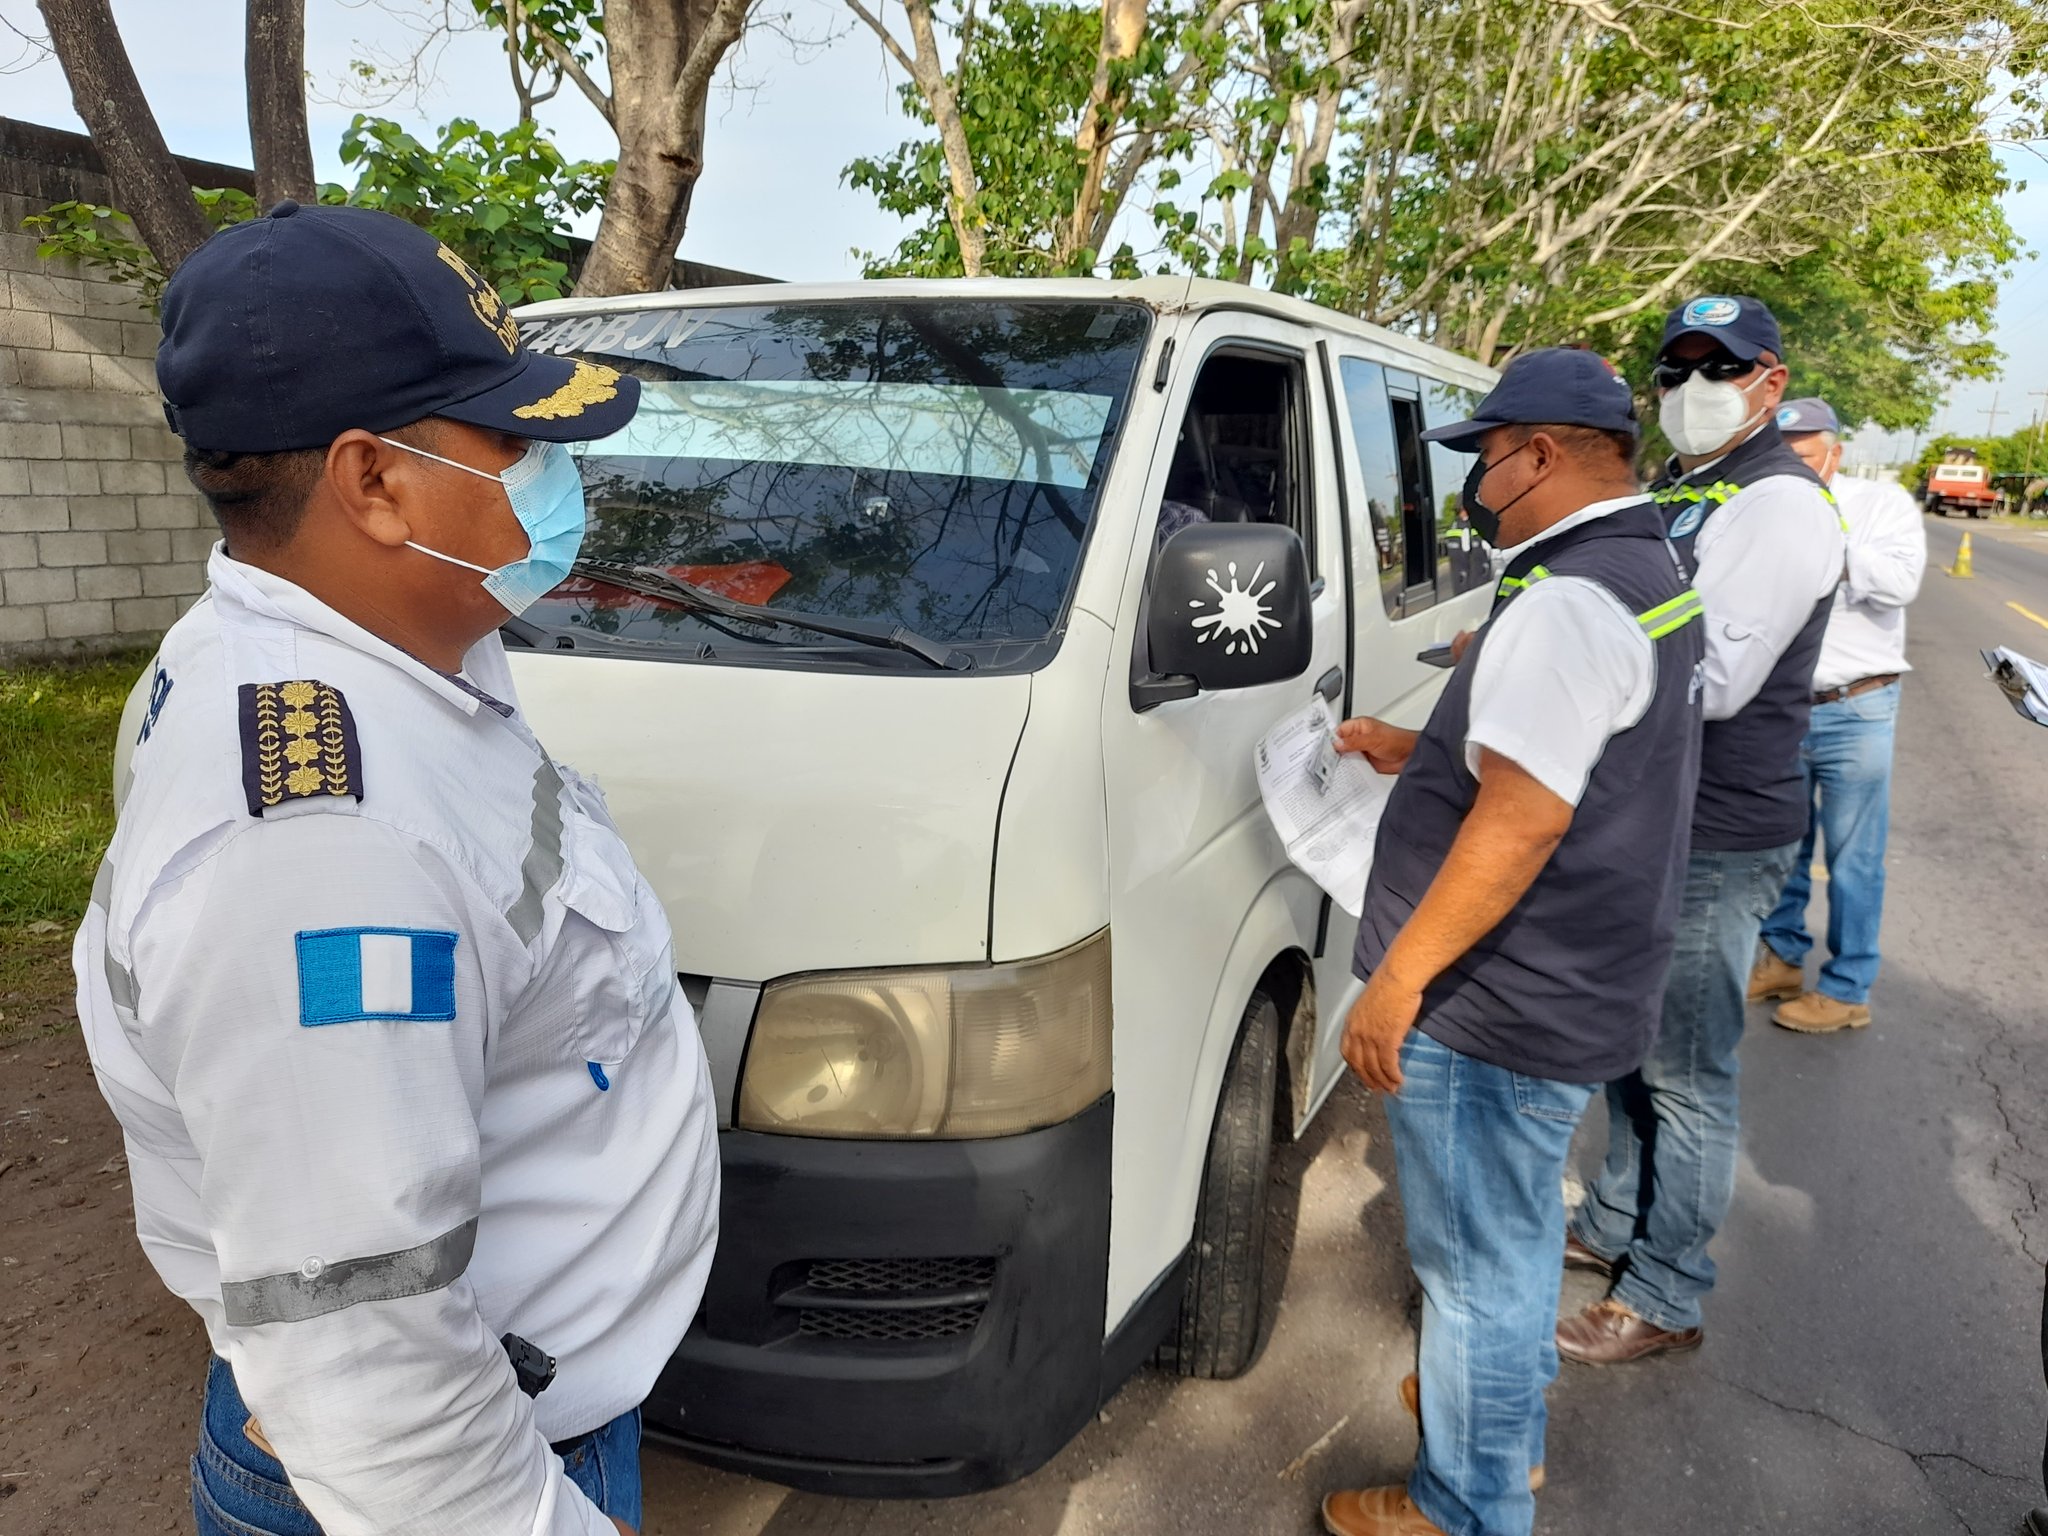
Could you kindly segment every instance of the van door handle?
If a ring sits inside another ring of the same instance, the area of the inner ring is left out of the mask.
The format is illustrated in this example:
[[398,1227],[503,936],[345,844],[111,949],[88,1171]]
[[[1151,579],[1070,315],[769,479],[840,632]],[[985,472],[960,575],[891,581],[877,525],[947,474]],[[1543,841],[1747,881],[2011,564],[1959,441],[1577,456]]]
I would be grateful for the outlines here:
[[1343,693],[1344,673],[1341,666],[1333,666],[1320,677],[1315,688],[1316,693],[1331,703],[1335,703]]

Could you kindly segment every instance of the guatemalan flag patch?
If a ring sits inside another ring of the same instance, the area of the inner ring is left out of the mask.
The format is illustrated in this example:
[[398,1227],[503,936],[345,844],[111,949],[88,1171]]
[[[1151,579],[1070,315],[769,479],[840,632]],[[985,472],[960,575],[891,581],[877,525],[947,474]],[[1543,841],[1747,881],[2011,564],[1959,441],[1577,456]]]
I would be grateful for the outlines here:
[[454,957],[458,936],[455,932],[386,927],[361,927],[298,932],[296,938],[301,1024],[308,1027],[366,1020],[417,1022],[448,1021],[455,1018]]

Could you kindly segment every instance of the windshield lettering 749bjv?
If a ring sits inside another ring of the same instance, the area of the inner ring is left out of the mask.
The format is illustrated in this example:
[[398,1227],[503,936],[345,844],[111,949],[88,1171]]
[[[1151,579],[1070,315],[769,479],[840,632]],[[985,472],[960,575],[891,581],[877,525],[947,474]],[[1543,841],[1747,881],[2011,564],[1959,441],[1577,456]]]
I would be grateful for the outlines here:
[[[992,658],[1043,642],[1059,628],[1149,327],[1149,312],[1131,303],[941,301],[837,302],[625,312],[526,322],[528,346],[597,359],[641,378],[644,404],[629,427],[586,448],[582,461],[592,518],[584,553],[594,561],[658,569],[693,587],[756,607],[890,624]],[[641,582],[631,591],[586,574],[560,586],[531,616],[539,626],[640,640],[673,639],[679,658],[702,653],[758,662],[764,647],[730,645],[731,628]],[[787,644],[772,649],[816,657],[820,646]]]

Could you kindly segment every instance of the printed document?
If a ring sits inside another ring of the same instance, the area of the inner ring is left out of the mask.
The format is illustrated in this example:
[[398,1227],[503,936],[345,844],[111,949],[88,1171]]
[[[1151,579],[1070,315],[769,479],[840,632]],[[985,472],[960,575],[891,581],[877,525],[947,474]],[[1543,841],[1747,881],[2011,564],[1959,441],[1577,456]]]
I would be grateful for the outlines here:
[[1327,702],[1318,696],[1306,707],[1280,721],[1259,744],[1255,753],[1258,783],[1268,816],[1283,842],[1290,861],[1305,872],[1351,916],[1359,916],[1379,822],[1396,778],[1378,774],[1360,754],[1339,754],[1335,748],[1336,720]]
[[1980,652],[1995,682],[2005,694],[2017,712],[2039,724],[2048,725],[2048,667],[2006,647]]

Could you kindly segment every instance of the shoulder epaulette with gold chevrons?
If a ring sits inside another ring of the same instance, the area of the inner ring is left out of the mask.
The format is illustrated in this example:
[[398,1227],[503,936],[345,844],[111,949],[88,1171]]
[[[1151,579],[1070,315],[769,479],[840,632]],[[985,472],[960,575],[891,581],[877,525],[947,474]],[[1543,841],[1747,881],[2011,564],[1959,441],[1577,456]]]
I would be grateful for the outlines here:
[[249,813],[256,817],[286,801],[326,796],[363,798],[361,753],[351,712],[339,690],[314,680],[296,680],[273,683],[239,685],[239,711],[244,787]]

